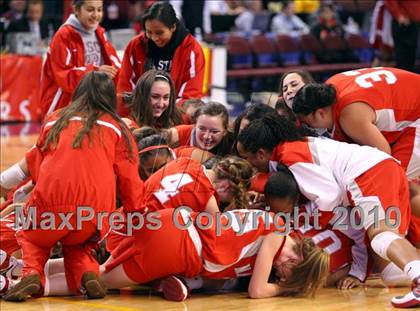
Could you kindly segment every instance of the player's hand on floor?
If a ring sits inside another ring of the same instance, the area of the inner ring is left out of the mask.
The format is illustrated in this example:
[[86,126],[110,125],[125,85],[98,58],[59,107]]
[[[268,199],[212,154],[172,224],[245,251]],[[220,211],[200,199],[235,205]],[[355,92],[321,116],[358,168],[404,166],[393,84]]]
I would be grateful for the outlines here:
[[357,287],[361,285],[361,281],[353,276],[347,275],[338,281],[337,284],[336,283],[338,289],[345,290]]

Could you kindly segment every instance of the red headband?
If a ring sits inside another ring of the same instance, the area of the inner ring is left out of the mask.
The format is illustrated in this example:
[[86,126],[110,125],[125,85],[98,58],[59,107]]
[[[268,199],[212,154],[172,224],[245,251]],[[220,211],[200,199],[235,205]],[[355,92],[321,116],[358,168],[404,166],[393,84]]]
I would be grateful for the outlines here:
[[168,148],[166,149],[170,150],[170,147],[167,145],[156,145],[154,146],[150,146],[145,148],[140,151],[139,150],[139,155],[140,155],[146,152],[158,149]]

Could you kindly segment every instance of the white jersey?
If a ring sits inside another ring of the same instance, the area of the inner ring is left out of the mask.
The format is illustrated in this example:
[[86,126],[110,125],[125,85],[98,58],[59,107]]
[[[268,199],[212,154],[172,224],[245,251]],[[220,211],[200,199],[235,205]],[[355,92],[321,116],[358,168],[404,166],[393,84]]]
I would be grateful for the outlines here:
[[389,155],[377,149],[367,146],[362,146],[335,141],[324,137],[320,137],[314,138],[310,137],[303,141],[287,142],[280,144],[274,149],[270,165],[270,171],[274,171],[278,161],[281,162],[291,170],[303,195],[315,203],[316,207],[322,211],[333,211],[336,206],[348,206],[347,191],[356,178],[383,160],[393,158]]

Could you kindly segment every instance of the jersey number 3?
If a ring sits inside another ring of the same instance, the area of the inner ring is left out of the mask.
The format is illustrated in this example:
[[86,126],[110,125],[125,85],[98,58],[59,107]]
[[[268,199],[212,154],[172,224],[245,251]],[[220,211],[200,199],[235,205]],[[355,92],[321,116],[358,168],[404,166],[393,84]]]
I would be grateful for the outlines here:
[[374,71],[367,73],[363,73],[363,70],[357,70],[349,71],[342,73],[348,76],[356,76],[355,81],[360,87],[365,88],[369,88],[373,87],[373,83],[371,82],[376,82],[385,81],[388,85],[395,84],[397,80],[397,79],[393,72],[386,70],[378,68],[376,71]]

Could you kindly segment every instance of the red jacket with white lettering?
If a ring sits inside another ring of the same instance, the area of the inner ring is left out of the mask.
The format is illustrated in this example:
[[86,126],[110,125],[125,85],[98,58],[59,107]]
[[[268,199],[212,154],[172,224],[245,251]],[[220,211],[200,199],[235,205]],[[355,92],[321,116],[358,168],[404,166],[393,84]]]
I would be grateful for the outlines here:
[[[85,66],[85,50],[82,38],[78,31],[70,25],[63,25],[55,34],[48,50],[46,60],[43,68],[41,80],[41,93],[40,98],[42,118],[45,118],[46,114],[68,105],[71,99],[72,94],[79,82],[86,73],[96,69],[97,67],[93,65]],[[113,46],[106,38],[104,28],[98,26],[95,32],[100,45],[104,64],[120,68],[121,66],[119,59]]]
[[[177,98],[182,100],[193,98],[200,98],[204,95],[202,93],[205,64],[204,54],[200,45],[191,34],[188,34],[176,49],[172,60],[172,64],[170,74],[175,86]],[[143,32],[130,41],[125,50],[118,82],[117,91],[119,95],[125,92],[131,92],[134,88],[137,81],[144,72],[144,67],[147,56],[147,38]],[[127,107],[124,104],[121,96],[119,96],[118,106],[118,111],[121,116],[129,116]]]

